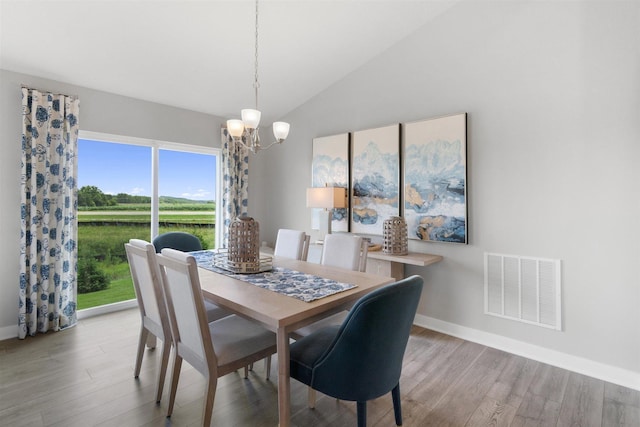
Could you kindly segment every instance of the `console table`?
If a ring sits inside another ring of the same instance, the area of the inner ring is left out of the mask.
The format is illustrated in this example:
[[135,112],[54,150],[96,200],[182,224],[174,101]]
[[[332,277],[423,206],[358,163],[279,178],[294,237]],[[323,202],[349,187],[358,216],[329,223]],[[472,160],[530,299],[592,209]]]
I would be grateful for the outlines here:
[[[405,277],[404,272],[404,265],[427,266],[441,261],[443,257],[439,255],[411,252],[406,255],[394,255],[386,254],[381,251],[368,251],[367,264],[366,272],[379,275],[387,276],[399,280]],[[308,262],[320,263],[322,251],[322,244],[312,243],[309,248],[308,257]]]
[[443,257],[439,255],[411,252],[406,255],[393,255],[387,254],[381,251],[368,251],[366,271],[374,274],[393,277],[396,281],[405,277],[404,270],[405,265],[427,266],[441,261]]

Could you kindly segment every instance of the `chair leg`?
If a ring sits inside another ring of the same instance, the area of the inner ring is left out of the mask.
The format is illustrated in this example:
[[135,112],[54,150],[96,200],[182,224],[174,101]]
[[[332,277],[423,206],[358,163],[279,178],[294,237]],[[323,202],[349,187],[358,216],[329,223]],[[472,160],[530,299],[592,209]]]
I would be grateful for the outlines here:
[[309,386],[308,387],[308,407],[312,409],[316,408],[315,407],[316,397],[316,390]]
[[141,369],[141,365],[143,357],[144,351],[145,346],[149,332],[144,326],[141,326],[136,360],[134,372],[134,378],[138,378]]
[[182,358],[178,355],[176,350],[175,355],[173,369],[172,378],[168,408],[167,413],[167,417],[171,416],[173,408],[175,401],[175,397],[177,390],[178,383],[182,361]]
[[163,342],[163,346],[161,358],[161,363],[159,371],[157,392],[156,399],[156,403],[160,402],[163,390],[168,363],[170,354],[171,346],[171,341],[165,338],[165,341]]
[[157,340],[155,335],[151,334],[149,334],[147,338],[146,343],[147,348],[151,349],[155,349],[156,348]]
[[265,359],[265,366],[266,376],[266,380],[268,380],[270,379],[271,367],[271,356],[267,356]]
[[357,402],[357,423],[358,427],[366,427],[366,401],[364,402]]
[[246,366],[244,368],[244,378],[247,379],[248,377],[249,368],[250,367]]
[[217,378],[209,377],[205,396],[205,400],[203,412],[203,426],[209,427],[211,423],[212,415],[217,385]]
[[395,421],[397,426],[402,426],[402,419],[401,402],[399,384],[397,384],[392,390],[392,397],[394,409]]

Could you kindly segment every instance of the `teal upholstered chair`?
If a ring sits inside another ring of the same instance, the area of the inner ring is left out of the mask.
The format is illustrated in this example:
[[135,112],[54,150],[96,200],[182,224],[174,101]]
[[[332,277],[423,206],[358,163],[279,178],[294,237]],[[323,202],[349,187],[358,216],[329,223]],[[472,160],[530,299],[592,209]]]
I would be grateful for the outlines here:
[[396,425],[402,424],[399,382],[404,354],[422,290],[423,280],[418,276],[412,276],[374,291],[357,301],[342,324],[324,327],[290,345],[290,367],[291,377],[329,396],[344,400],[357,402],[358,427],[366,427],[366,402],[391,392],[393,401]]
[[165,248],[173,249],[185,252],[198,251],[203,249],[200,240],[195,235],[184,232],[169,232],[157,236],[152,242],[158,254]]

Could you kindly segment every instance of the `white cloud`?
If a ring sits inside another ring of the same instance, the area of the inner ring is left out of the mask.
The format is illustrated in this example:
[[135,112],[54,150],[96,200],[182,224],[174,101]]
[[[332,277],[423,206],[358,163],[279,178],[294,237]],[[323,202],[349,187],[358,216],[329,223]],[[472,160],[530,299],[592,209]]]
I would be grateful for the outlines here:
[[207,190],[203,189],[199,189],[194,192],[195,193],[190,193],[186,192],[181,194],[181,197],[196,200],[208,200],[213,198],[211,192]]

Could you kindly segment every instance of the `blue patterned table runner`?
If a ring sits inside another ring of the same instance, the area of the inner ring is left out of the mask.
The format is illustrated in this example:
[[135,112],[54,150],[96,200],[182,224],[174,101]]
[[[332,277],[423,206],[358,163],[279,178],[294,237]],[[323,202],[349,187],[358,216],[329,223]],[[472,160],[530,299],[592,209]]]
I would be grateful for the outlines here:
[[247,282],[260,287],[308,302],[309,302],[357,287],[353,284],[343,283],[328,279],[292,270],[279,267],[274,267],[271,271],[253,274],[237,274],[220,268],[214,265],[213,261],[214,253],[209,250],[190,252],[194,257],[198,266],[214,272]]

